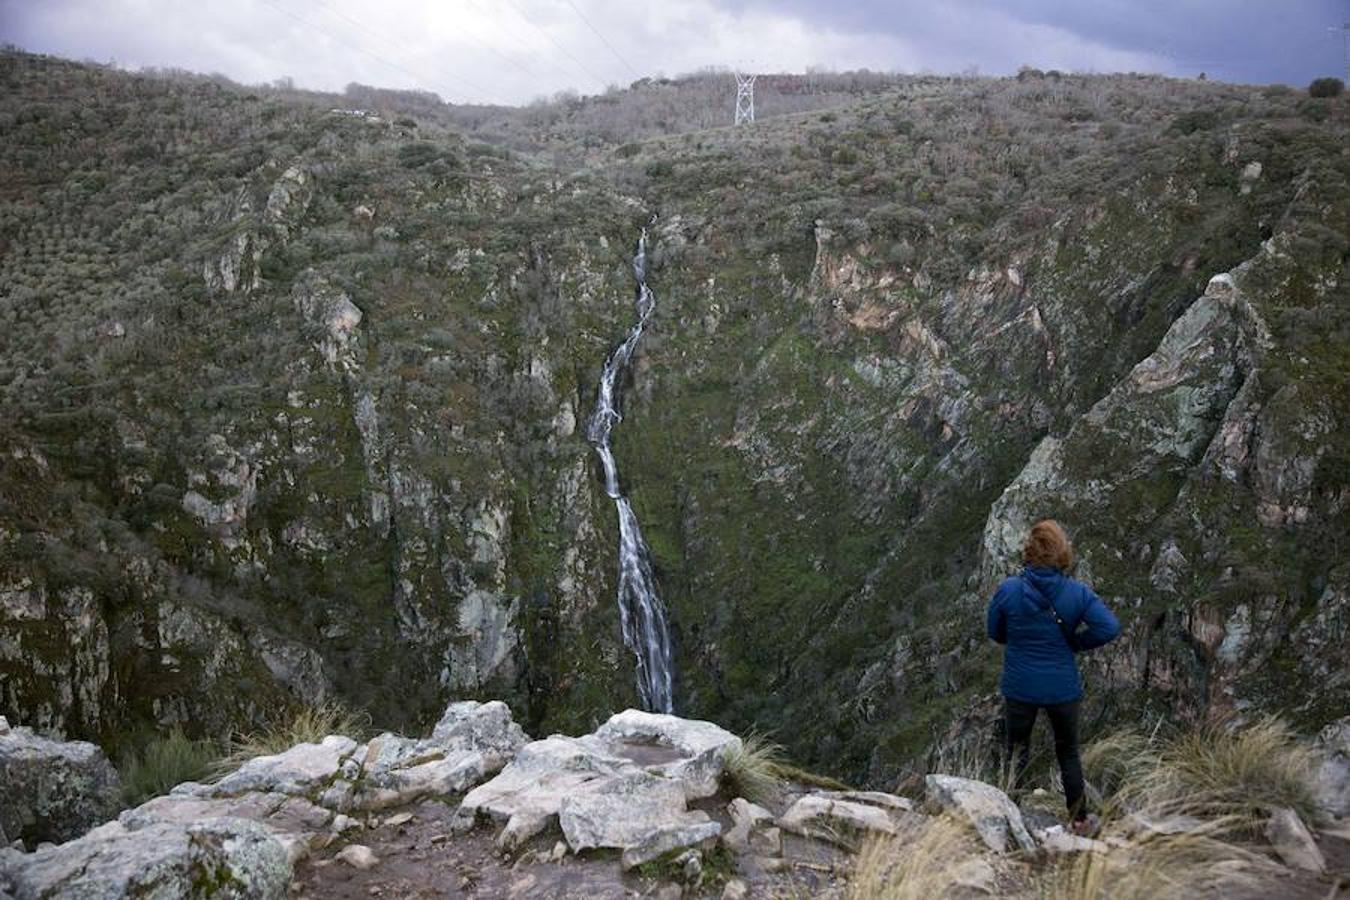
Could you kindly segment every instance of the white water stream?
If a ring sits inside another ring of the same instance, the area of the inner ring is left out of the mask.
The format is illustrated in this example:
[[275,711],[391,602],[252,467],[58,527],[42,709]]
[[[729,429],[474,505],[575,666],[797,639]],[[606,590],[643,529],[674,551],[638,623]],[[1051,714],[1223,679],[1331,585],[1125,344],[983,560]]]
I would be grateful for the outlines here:
[[616,401],[616,383],[626,370],[655,305],[655,297],[646,284],[646,229],[641,234],[633,261],[633,269],[637,284],[636,301],[638,320],[625,339],[607,358],[602,371],[595,408],[587,427],[587,436],[600,458],[604,474],[606,494],[615,501],[619,523],[619,563],[618,598],[624,642],[637,657],[637,685],[643,707],[650,711],[668,713],[673,711],[671,645],[665,610],[658,593],[646,545],[636,516],[620,487],[617,467],[611,448],[611,434],[615,425],[622,419]]

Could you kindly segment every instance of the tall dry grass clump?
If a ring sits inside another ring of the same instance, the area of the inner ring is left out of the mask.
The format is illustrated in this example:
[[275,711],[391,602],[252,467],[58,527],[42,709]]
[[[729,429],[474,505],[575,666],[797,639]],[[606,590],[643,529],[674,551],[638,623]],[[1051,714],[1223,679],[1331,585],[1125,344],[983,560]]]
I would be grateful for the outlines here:
[[962,823],[946,815],[928,821],[917,838],[905,835],[869,838],[862,846],[855,860],[845,894],[846,900],[930,900],[946,896],[967,877],[973,877],[973,868],[986,866],[969,829]]
[[[1002,748],[988,741],[965,741],[952,745],[942,745],[930,759],[928,771],[978,781],[993,785],[1006,792],[1011,792],[1015,786],[1015,767]],[[1034,753],[1028,768],[1034,768],[1043,761],[1039,753]]]
[[723,786],[729,792],[759,804],[773,803],[779,798],[785,782],[785,753],[781,745],[773,742],[761,733],[751,732],[742,739],[740,748],[729,752],[724,759]]
[[[1036,896],[1043,900],[1187,900],[1211,892],[1217,896],[1224,896],[1259,884],[1263,873],[1269,874],[1270,861],[1203,829],[1175,835],[1133,835],[1126,844],[1107,852],[1083,852],[1075,854],[1042,873],[1037,882]],[[1120,844],[1119,833],[1107,837]]]
[[1306,821],[1316,821],[1318,812],[1310,782],[1316,765],[1314,755],[1279,718],[1268,717],[1237,728],[1216,724],[1205,725],[1163,741],[1152,740],[1125,746],[1125,752],[1118,755],[1120,780],[1110,798],[1124,809],[1151,811],[1164,815],[1188,815],[1211,821],[1226,820],[1240,827],[1259,825],[1274,807],[1291,807]]
[[281,753],[300,743],[318,743],[325,737],[335,734],[360,739],[371,725],[368,714],[353,712],[334,702],[327,702],[319,705],[300,707],[274,720],[259,730],[237,735],[231,740],[229,752],[216,767],[217,774],[225,774],[253,758]]

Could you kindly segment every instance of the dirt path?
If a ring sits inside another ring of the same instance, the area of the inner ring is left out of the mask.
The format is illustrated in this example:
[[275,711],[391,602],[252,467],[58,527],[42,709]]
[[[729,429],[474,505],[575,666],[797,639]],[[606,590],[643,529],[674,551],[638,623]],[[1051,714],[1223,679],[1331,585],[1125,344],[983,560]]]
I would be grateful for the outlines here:
[[[413,816],[406,822],[350,832],[348,843],[369,846],[380,862],[363,872],[338,857],[344,844],[334,844],[297,865],[292,896],[342,900],[378,898],[409,900],[428,898],[543,898],[550,900],[617,900],[621,898],[681,896],[675,880],[622,872],[618,853],[590,852],[580,857],[567,854],[556,862],[549,858],[561,836],[555,833],[530,842],[514,856],[503,856],[494,845],[495,829],[484,826],[464,835],[453,835],[450,825],[456,806],[429,801],[405,810]],[[703,890],[690,896],[720,897],[727,876],[745,879],[752,898],[826,897],[837,893],[839,882],[833,873],[845,857],[830,848],[810,841],[787,841],[786,864],[748,857],[737,860],[738,871],[708,871]]]

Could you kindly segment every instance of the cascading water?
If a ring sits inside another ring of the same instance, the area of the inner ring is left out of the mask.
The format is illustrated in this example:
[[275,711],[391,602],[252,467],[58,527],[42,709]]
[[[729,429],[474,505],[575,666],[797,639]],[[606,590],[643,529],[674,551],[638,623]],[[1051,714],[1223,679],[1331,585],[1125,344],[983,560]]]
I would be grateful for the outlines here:
[[602,463],[606,493],[615,501],[619,523],[619,565],[618,598],[624,642],[637,657],[637,683],[642,704],[646,710],[668,713],[673,711],[670,637],[664,607],[658,593],[646,545],[636,516],[620,488],[616,463],[610,445],[612,429],[622,418],[616,404],[616,383],[626,369],[655,306],[655,298],[646,283],[645,270],[646,231],[644,227],[639,239],[633,262],[638,320],[625,339],[607,358],[602,371],[595,409],[588,423],[587,435]]

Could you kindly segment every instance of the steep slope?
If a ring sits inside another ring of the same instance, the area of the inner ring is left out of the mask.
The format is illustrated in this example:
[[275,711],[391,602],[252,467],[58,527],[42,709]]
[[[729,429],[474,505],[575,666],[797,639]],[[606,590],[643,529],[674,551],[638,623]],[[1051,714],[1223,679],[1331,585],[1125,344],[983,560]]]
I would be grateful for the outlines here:
[[[1093,688],[1109,705],[1093,723],[1202,708],[1222,690],[1239,690],[1239,705],[1286,709],[1312,728],[1345,706],[1346,663],[1323,655],[1297,667],[1292,692],[1319,683],[1318,701],[1291,707],[1269,692],[1235,689],[1224,667],[1252,682],[1280,680],[1283,664],[1257,653],[1231,665],[1194,649],[1187,623],[1225,594],[1284,628],[1305,620],[1319,642],[1333,641],[1343,598],[1333,587],[1316,616],[1311,601],[1344,565],[1346,414],[1346,157],[1332,136],[1344,128],[1344,108],[1330,127],[1284,94],[1144,79],[955,84],[946,95],[898,91],[853,110],[650,144],[635,165],[652,174],[647,190],[676,216],[661,246],[665,303],[653,331],[634,430],[623,464],[656,554],[677,634],[677,663],[691,707],[740,727],[777,727],[799,755],[883,784],[944,735],[953,717],[993,691],[998,654],[983,638],[983,600],[1012,562],[1002,507],[989,511],[1045,439],[1069,434],[1101,399],[1127,389],[1135,362],[1168,349],[1169,325],[1199,316],[1208,279],[1254,258],[1241,280],[1245,307],[1269,324],[1270,340],[1214,336],[1223,367],[1204,355],[1178,358],[1179,377],[1213,384],[1210,397],[1180,395],[1178,416],[1130,405],[1081,456],[1092,461],[1020,505],[1011,525],[1059,514],[1084,544],[1085,571],[1131,626],[1117,657],[1119,690]],[[1207,481],[1202,459],[1246,373],[1264,369],[1244,395],[1272,412],[1270,468],[1295,472],[1316,513],[1246,522],[1271,477]],[[1192,584],[1170,592],[1146,580],[1175,533],[1167,521],[1227,503],[1191,529],[1242,528],[1229,547],[1191,570]],[[1172,685],[1127,650],[1144,642],[1196,673]],[[1129,465],[1141,429],[1175,448],[1166,469]],[[1226,567],[1271,571],[1256,594]],[[1094,488],[1109,473],[1119,492]],[[1005,537],[986,551],[986,531]]]
[[[896,80],[851,106],[635,142],[600,137],[586,149],[595,166],[561,175],[542,160],[577,158],[575,133],[532,134],[533,158],[467,141],[439,116],[330,112],[327,104],[198,81],[147,78],[11,53],[3,63],[3,292],[0,553],[0,710],[32,724],[110,739],[177,721],[212,735],[260,721],[279,705],[338,697],[389,725],[424,724],[451,696],[508,698],[532,732],[588,726],[638,698],[615,598],[617,525],[581,421],[594,404],[602,361],[632,325],[631,242],[653,213],[646,275],[660,297],[620,391],[624,423],[612,443],[671,620],[677,711],[776,732],[798,757],[861,781],[890,782],[990,694],[998,659],[981,632],[983,595],[1007,566],[1019,523],[1058,514],[1079,540],[1085,572],[1131,630],[1093,675],[1110,720],[1231,705],[1290,709],[1311,728],[1347,705],[1345,661],[1273,642],[1284,627],[1322,647],[1344,629],[1347,441],[1346,105],[1279,91],[1133,77]],[[1316,702],[1287,704],[1316,683]]]
[[617,631],[610,532],[578,420],[591,403],[595,366],[627,318],[627,247],[643,212],[606,189],[562,181],[435,130],[420,140],[412,126],[248,95],[218,86],[146,79],[13,54],[4,58],[8,125],[5,213],[5,442],[3,706],[37,725],[108,736],[145,723],[181,721],[216,734],[259,720],[280,703],[341,698],[392,724],[436,710],[440,695],[494,689],[519,698],[539,691],[560,715],[631,695],[628,661],[606,638]]

